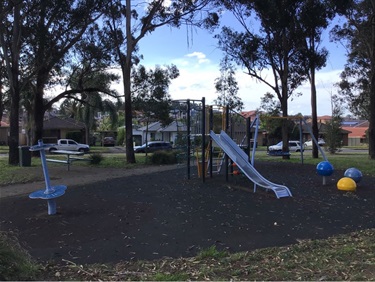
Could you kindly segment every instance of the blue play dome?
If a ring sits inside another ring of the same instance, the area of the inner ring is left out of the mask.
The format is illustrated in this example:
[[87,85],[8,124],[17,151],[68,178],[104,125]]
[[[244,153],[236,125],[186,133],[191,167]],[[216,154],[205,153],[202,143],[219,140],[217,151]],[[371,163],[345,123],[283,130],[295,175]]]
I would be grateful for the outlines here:
[[353,168],[349,168],[345,171],[344,176],[347,177],[351,178],[352,179],[357,183],[361,181],[362,177],[362,175],[361,171],[356,168],[352,167]]
[[323,161],[319,163],[316,168],[317,173],[322,176],[329,176],[333,174],[334,169],[331,163],[327,161]]

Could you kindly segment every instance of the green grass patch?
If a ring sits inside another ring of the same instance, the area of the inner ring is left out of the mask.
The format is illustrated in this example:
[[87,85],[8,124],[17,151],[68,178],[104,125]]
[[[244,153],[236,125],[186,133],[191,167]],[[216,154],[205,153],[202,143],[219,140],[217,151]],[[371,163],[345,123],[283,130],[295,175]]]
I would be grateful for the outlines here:
[[198,259],[215,258],[222,258],[228,256],[228,252],[226,251],[221,251],[216,248],[214,245],[206,249],[200,251],[197,256]]
[[28,280],[32,280],[36,279],[40,267],[33,261],[29,255],[20,245],[15,236],[10,233],[0,232],[0,281],[13,281]]
[[[0,186],[9,185],[19,183],[26,183],[41,180],[43,179],[43,176],[35,175],[33,168],[34,167],[36,166],[38,162],[34,160],[32,160],[32,166],[30,167],[26,167],[12,166],[8,165],[8,158],[6,157],[0,157]],[[39,166],[40,164],[40,159],[39,161]]]
[[[347,168],[354,167],[358,169],[365,175],[371,176],[375,176],[375,160],[370,160],[367,152],[340,152],[332,155],[326,154],[328,160],[334,167],[336,169],[346,170]],[[301,163],[301,155],[297,152],[291,153],[290,159],[284,159],[279,156],[271,156],[267,155],[266,151],[257,151],[255,154],[255,166],[257,161],[283,162],[294,163]],[[303,155],[303,164],[309,164],[316,165],[325,159],[319,154],[319,159],[312,158],[312,154],[311,150],[306,150]]]
[[0,146],[0,154],[7,154],[9,151],[9,146]]

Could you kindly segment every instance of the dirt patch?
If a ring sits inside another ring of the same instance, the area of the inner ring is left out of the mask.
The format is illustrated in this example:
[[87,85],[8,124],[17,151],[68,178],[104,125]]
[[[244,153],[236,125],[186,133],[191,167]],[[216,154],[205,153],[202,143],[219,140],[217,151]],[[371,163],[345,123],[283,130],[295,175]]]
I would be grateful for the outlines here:
[[[373,221],[375,210],[374,188],[375,178],[364,177],[356,193],[347,193],[337,190],[336,183],[343,176],[343,171],[337,171],[327,181],[327,185],[323,186],[321,177],[316,174],[314,166],[306,165],[271,163],[259,163],[255,166],[265,177],[274,182],[288,186],[294,194],[292,198],[276,199],[275,195],[260,188],[253,194],[253,185],[245,176],[230,176],[227,183],[224,175],[215,175],[204,182],[196,176],[196,169],[192,169],[191,179],[186,179],[186,168],[169,167],[152,172],[145,169],[125,175],[118,175],[112,170],[104,171],[99,177],[97,172],[91,172],[80,180],[74,178],[75,184],[70,184],[65,195],[57,200],[57,215],[48,216],[46,203],[41,200],[30,200],[26,194],[0,198],[0,214],[1,230],[15,232],[28,249],[32,256],[42,261],[52,260],[58,263],[65,259],[79,263],[106,263],[127,260],[154,259],[164,257],[184,257],[196,255],[200,250],[214,245],[219,249],[225,249],[231,252],[247,251],[265,247],[286,245],[296,243],[301,239],[316,239],[363,229],[374,227]],[[100,181],[85,182],[85,177],[92,180],[100,178]],[[70,179],[59,178],[63,184]],[[66,177],[76,172],[77,166]],[[111,178],[111,173],[117,177]]]

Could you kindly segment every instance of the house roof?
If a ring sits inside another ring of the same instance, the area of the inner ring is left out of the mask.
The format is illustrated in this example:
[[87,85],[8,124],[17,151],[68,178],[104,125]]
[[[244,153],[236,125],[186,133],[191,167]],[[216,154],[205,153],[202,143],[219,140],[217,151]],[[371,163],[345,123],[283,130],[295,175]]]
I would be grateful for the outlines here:
[[[322,134],[328,131],[327,129],[328,125],[324,123],[318,123],[318,129],[320,134]],[[351,127],[349,128],[347,128],[341,127],[341,133],[346,134],[350,134],[350,133],[352,129]],[[302,126],[302,129],[303,133],[308,133],[309,131],[304,123]],[[311,130],[311,123],[308,123],[307,126],[309,126]]]
[[[174,121],[168,125],[164,127],[162,125],[160,122],[154,122],[149,124],[148,127],[148,132],[158,132],[156,131],[164,132],[168,132],[187,131],[186,126],[176,122],[177,121]],[[145,131],[147,130],[147,126],[144,126],[137,129],[140,131]]]
[[187,128],[185,124],[184,126],[181,122],[179,123],[175,121],[174,121],[165,127],[160,129],[159,131],[164,132],[182,132],[180,131],[186,132],[187,130]]
[[159,122],[153,122],[148,124],[148,128],[147,130],[147,125],[142,127],[138,128],[139,131],[144,131],[148,130],[150,132],[154,132],[158,131],[161,127],[161,123]]
[[351,137],[359,137],[363,138],[366,137],[366,132],[368,129],[368,127],[342,127],[342,129],[348,130],[350,132],[348,136]]
[[50,117],[49,119],[44,120],[43,127],[44,130],[53,129],[61,129],[80,130],[85,128],[85,124],[83,122],[77,121],[72,118],[62,118],[55,116],[54,117]]

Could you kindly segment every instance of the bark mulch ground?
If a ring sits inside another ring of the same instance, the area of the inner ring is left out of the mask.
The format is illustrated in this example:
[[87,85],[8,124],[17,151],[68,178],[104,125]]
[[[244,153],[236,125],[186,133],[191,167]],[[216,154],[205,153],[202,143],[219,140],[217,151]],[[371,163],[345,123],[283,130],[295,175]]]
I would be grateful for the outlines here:
[[293,244],[303,239],[318,239],[349,232],[374,227],[375,201],[375,178],[364,177],[355,193],[338,191],[335,184],[343,175],[343,171],[337,171],[327,179],[327,184],[322,186],[322,177],[317,175],[314,166],[293,164],[260,162],[255,166],[266,178],[274,182],[288,186],[294,197],[277,199],[274,194],[260,188],[253,194],[253,185],[245,176],[229,176],[228,183],[223,175],[215,175],[204,182],[196,176],[196,169],[192,168],[191,180],[186,178],[186,168],[182,167],[171,170],[148,174],[146,168],[143,175],[135,175],[88,184],[69,186],[66,194],[57,199],[57,214],[52,216],[47,215],[47,204],[42,200],[31,200],[25,195],[0,198],[0,231],[14,231],[33,257],[42,261],[53,261],[58,263],[67,260],[80,264],[118,262],[122,260],[132,260],[155,259],[163,257],[181,257],[194,256],[201,250],[214,245],[219,249],[225,249],[231,252],[248,251],[260,248]]

